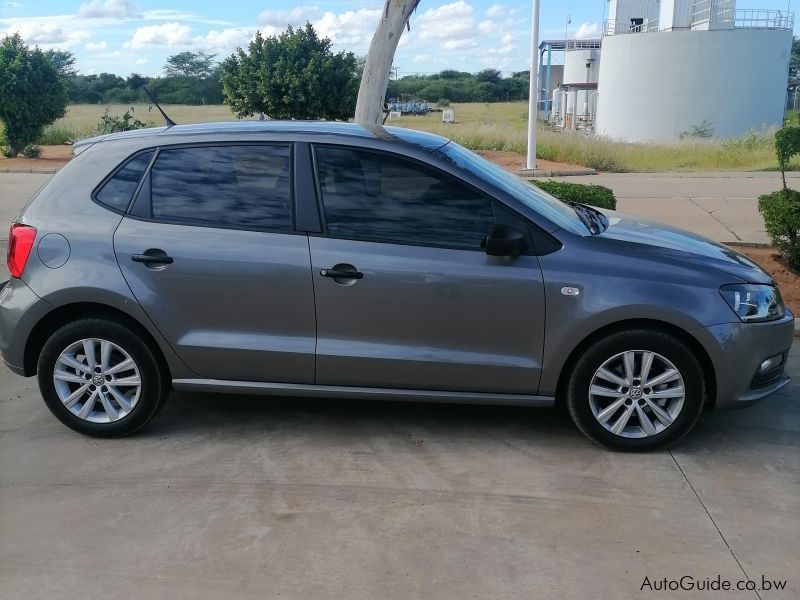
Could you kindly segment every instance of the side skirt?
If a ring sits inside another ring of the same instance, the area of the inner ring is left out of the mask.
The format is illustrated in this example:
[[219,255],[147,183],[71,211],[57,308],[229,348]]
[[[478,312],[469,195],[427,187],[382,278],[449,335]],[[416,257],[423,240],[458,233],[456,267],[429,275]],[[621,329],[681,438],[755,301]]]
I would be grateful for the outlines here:
[[517,394],[506,394],[426,390],[315,385],[309,384],[272,383],[233,381],[210,379],[174,379],[172,383],[175,390],[181,391],[233,393],[274,396],[366,399],[396,401],[525,406],[534,407],[553,407],[555,402],[554,397]]

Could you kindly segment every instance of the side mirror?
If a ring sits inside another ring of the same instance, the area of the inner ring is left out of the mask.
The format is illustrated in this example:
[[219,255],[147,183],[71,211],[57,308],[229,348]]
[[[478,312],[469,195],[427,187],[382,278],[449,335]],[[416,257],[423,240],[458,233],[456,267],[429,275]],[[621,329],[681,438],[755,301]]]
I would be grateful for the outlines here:
[[526,247],[526,240],[524,234],[513,228],[502,224],[499,224],[494,226],[489,234],[482,243],[482,247],[485,248],[486,254],[492,256],[518,256],[523,253]]

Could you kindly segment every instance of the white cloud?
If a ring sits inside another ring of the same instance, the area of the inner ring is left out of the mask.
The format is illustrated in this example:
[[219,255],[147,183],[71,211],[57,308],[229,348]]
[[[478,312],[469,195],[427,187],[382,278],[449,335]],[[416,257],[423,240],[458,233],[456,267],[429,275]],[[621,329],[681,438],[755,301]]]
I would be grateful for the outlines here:
[[574,37],[577,39],[583,39],[588,38],[595,37],[599,36],[600,31],[600,27],[598,23],[594,22],[584,22],[579,26],[575,32]]
[[500,26],[495,22],[490,19],[478,23],[478,28],[479,32],[483,35],[489,35],[501,32]]
[[134,62],[136,63],[134,64],[141,65],[146,64],[148,61],[148,57],[146,56],[145,56],[137,58]]
[[497,18],[503,16],[505,13],[505,8],[499,4],[495,4],[490,7],[486,12],[486,16],[491,19]]
[[447,50],[462,49],[476,46],[475,33],[478,28],[474,16],[474,10],[472,6],[462,0],[426,10],[419,18],[419,25],[418,32],[420,40],[441,40],[442,48]]
[[107,44],[104,40],[99,42],[90,42],[86,43],[84,47],[87,51],[94,52],[99,52],[103,51],[107,48]]
[[164,46],[168,47],[189,46],[192,42],[191,28],[187,25],[176,22],[169,22],[161,25],[144,26],[137,29],[129,41],[125,43],[125,48],[138,48],[146,46]]
[[120,57],[121,53],[119,50],[109,52],[102,52],[94,56],[94,58],[101,59],[107,59],[116,58]]
[[4,34],[19,33],[26,43],[39,46],[46,49],[57,48],[69,48],[86,41],[91,37],[87,31],[78,29],[71,29],[54,21],[40,21],[26,20],[12,24],[0,33]]
[[513,35],[509,33],[506,33],[501,40],[501,44],[504,45],[508,45],[513,44],[515,39]]
[[210,53],[229,54],[238,47],[246,45],[255,33],[255,28],[229,28],[221,30],[210,30],[206,35],[194,35],[192,28],[188,25],[177,22],[169,22],[159,25],[151,25],[138,28],[124,45],[125,48],[134,49],[149,47],[181,48],[185,49],[202,50]]
[[119,19],[138,17],[139,12],[136,6],[128,0],[91,0],[82,4],[79,8],[77,15],[80,18],[88,19],[103,18],[115,18]]
[[285,30],[288,24],[294,26],[303,24],[318,16],[320,12],[320,8],[316,6],[298,6],[291,9],[268,9],[261,12],[257,18],[257,23],[260,27],[267,28],[275,28],[279,31]]
[[381,9],[360,9],[356,11],[348,11],[337,14],[328,11],[318,20],[314,23],[314,27],[322,37],[327,37],[337,44],[352,47],[364,47],[369,44],[382,11]]
[[446,50],[462,50],[476,48],[479,44],[473,39],[453,39],[445,41],[442,45],[442,48]]
[[246,46],[253,37],[255,33],[255,28],[242,28],[228,28],[220,31],[214,30],[210,30],[205,36],[194,38],[193,45],[197,48],[213,53],[229,54],[239,47]]

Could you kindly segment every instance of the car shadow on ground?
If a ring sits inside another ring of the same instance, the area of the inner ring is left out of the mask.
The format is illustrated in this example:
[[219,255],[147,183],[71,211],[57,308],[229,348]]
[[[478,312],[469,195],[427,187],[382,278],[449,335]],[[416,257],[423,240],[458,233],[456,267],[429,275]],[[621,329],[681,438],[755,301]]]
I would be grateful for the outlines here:
[[[495,440],[504,438],[533,440],[537,445],[551,444],[558,447],[592,446],[573,425],[564,407],[559,405],[554,409],[520,407],[316,398],[293,398],[193,393],[173,393],[162,412],[138,435],[150,437],[220,437],[239,436],[255,439],[271,433],[292,431],[299,436],[331,436],[346,442],[350,436],[360,437],[384,432],[449,439]],[[778,394],[755,406],[740,410],[720,412],[704,411],[694,429],[682,440],[671,447],[685,453],[706,453],[735,445],[738,452],[746,452],[749,447],[765,444],[798,445],[800,425],[800,411],[792,398],[798,394],[798,383],[794,382]]]

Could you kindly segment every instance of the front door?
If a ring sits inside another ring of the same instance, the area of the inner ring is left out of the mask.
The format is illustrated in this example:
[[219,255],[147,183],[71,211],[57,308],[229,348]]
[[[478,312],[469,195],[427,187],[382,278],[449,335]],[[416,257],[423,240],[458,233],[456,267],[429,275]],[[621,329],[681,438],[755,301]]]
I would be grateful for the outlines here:
[[495,224],[494,200],[446,174],[418,162],[391,155],[336,147],[316,146],[315,153],[325,218],[325,234],[309,237],[315,292],[318,336],[316,374],[317,384],[459,391],[535,394],[538,389],[543,347],[544,297],[541,271],[536,256],[490,257],[481,249],[481,242]]
[[156,158],[132,211],[136,216],[125,216],[114,236],[115,251],[123,273],[139,303],[190,369],[207,378],[268,382],[312,383],[314,378],[315,318],[307,236],[293,232],[291,214],[291,147],[287,145],[228,145],[162,149]]

